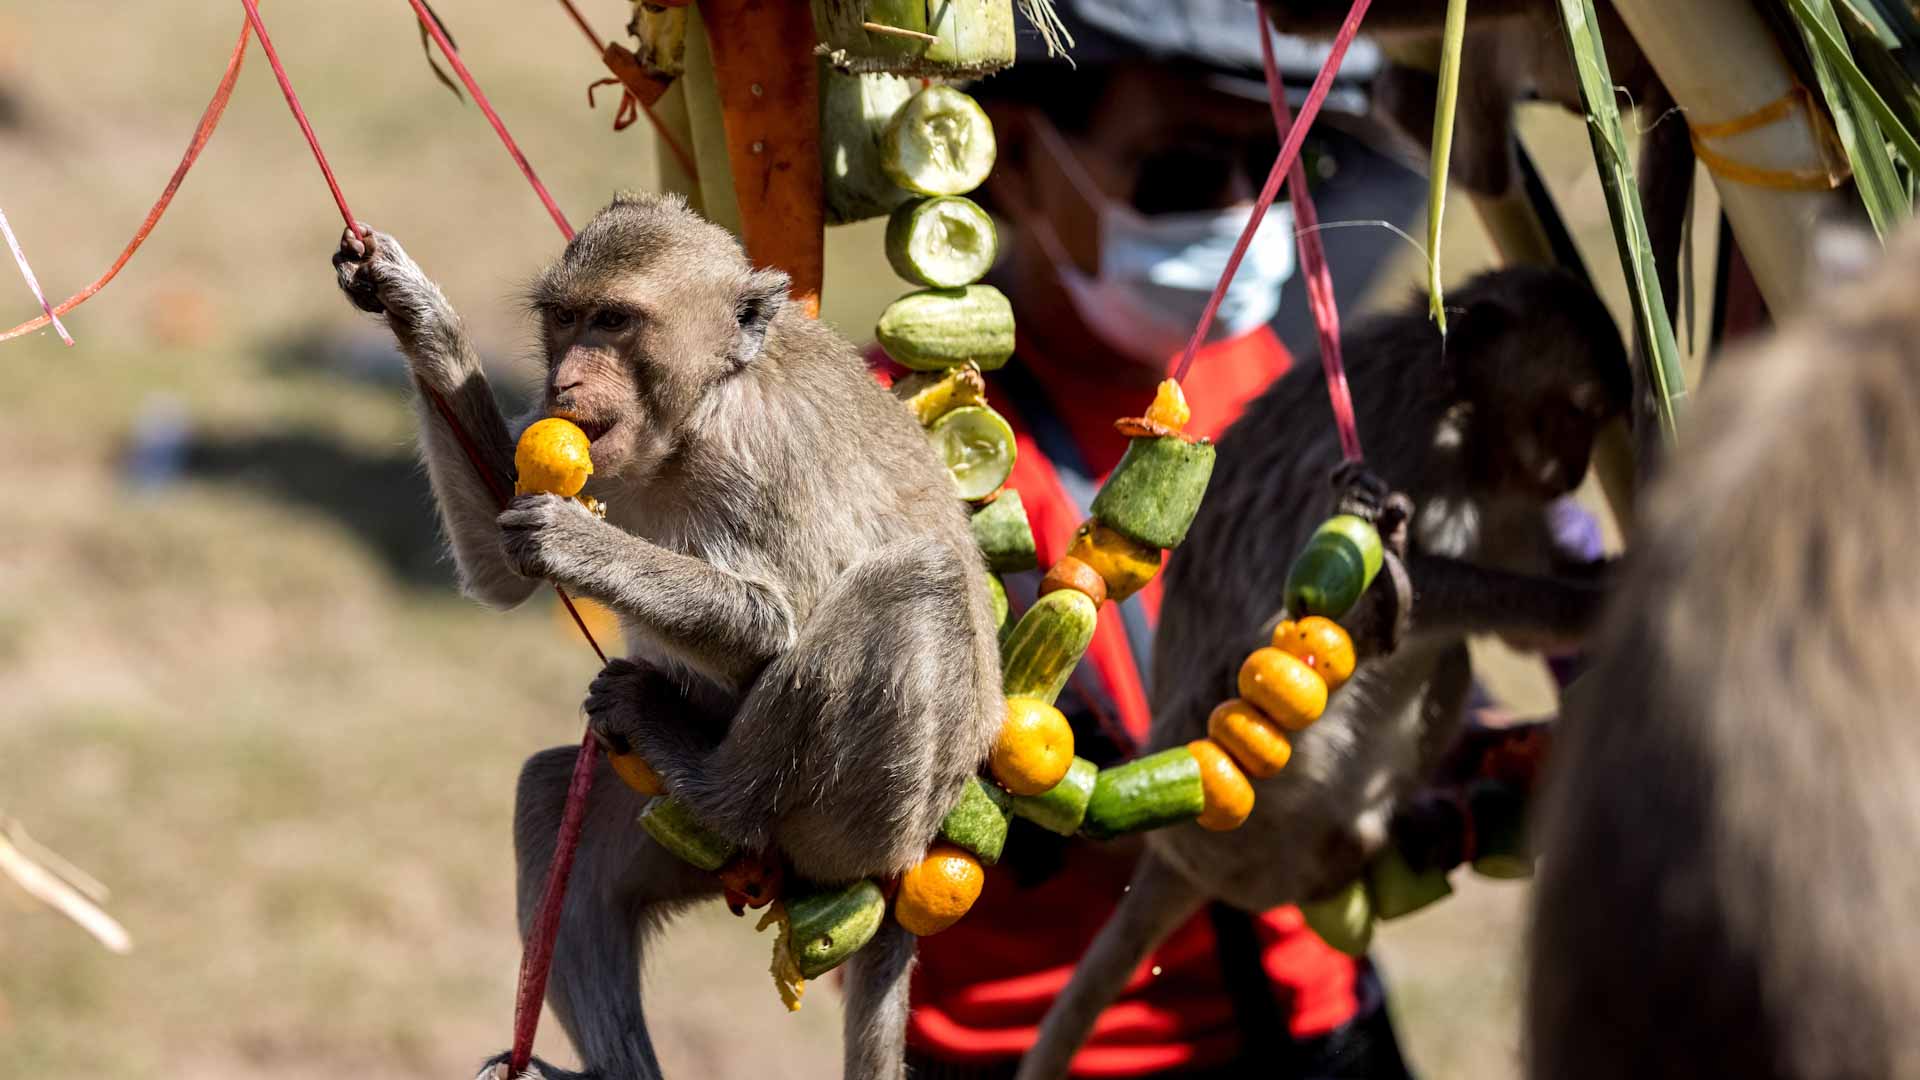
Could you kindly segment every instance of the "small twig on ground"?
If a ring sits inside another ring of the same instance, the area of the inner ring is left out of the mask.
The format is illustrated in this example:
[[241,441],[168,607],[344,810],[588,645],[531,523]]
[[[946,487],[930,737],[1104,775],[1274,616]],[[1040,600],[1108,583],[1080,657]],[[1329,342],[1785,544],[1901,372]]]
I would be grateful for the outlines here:
[[25,836],[24,829],[13,819],[0,818],[0,874],[10,879],[29,895],[70,919],[114,953],[125,954],[131,950],[132,942],[129,933],[90,897],[89,893],[104,897],[107,890],[99,882]]

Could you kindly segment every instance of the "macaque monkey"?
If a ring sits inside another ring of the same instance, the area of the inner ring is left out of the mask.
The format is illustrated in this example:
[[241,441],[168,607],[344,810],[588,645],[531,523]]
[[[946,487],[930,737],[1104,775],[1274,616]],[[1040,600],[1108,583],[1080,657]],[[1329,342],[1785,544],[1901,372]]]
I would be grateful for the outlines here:
[[[1061,1076],[1097,1017],[1151,949],[1210,899],[1252,911],[1321,898],[1352,880],[1385,844],[1395,807],[1426,779],[1460,731],[1471,676],[1466,643],[1468,633],[1501,633],[1562,642],[1577,641],[1598,616],[1605,575],[1554,547],[1546,510],[1582,481],[1595,432],[1627,407],[1628,376],[1617,330],[1598,298],[1564,272],[1526,269],[1489,274],[1448,293],[1451,333],[1444,341],[1427,317],[1424,301],[1351,330],[1343,344],[1368,468],[1413,502],[1405,567],[1413,589],[1410,625],[1394,652],[1362,663],[1317,723],[1294,736],[1292,761],[1272,779],[1256,780],[1253,815],[1235,832],[1209,832],[1192,823],[1151,832],[1128,891],[1053,1007],[1018,1075],[1024,1080]],[[1342,458],[1320,365],[1302,362],[1257,399],[1223,437],[1209,491],[1185,543],[1171,556],[1153,666],[1150,753],[1205,737],[1210,710],[1236,693],[1236,672],[1278,623],[1289,562],[1336,503],[1327,478]],[[1393,589],[1383,571],[1373,589]]]
[[[585,708],[604,739],[639,751],[701,822],[751,852],[777,848],[801,877],[825,884],[898,875],[920,861],[964,783],[984,761],[1004,713],[995,627],[980,558],[950,480],[915,420],[877,385],[850,344],[788,302],[786,274],[750,267],[737,241],[674,198],[623,194],[585,226],[530,290],[547,364],[543,395],[533,415],[507,425],[449,302],[390,236],[375,234],[372,252],[350,230],[334,258],[341,287],[358,307],[385,315],[419,383],[445,397],[503,490],[511,490],[514,433],[544,414],[568,417],[590,436],[594,473],[584,492],[608,507],[604,521],[570,498],[523,494],[503,511],[425,395],[418,404],[426,466],[465,591],[494,608],[518,605],[545,579],[618,613],[631,651],[594,680]],[[718,882],[665,852],[634,821],[646,802],[600,764],[564,909],[547,997],[593,1078],[624,1080],[660,1075],[643,1017],[637,974],[649,934],[681,905],[720,893]],[[890,921],[847,963],[846,1076],[900,1078],[913,938]],[[526,933],[546,874],[575,749],[563,747],[533,755],[520,776],[515,826],[520,922]],[[576,1076],[535,1061],[544,1078]]]
[[1779,333],[1718,362],[1661,480],[1650,493],[1589,673],[1568,696],[1534,833],[1543,860],[1534,899],[1526,1025],[1530,1076],[1554,1080],[1619,1077],[1838,1080],[1920,1076],[1920,787],[1920,667],[1915,651],[1920,585],[1912,569],[1920,448],[1920,232],[1907,227],[1869,276],[1845,265],[1845,232],[1814,245],[1820,291]]

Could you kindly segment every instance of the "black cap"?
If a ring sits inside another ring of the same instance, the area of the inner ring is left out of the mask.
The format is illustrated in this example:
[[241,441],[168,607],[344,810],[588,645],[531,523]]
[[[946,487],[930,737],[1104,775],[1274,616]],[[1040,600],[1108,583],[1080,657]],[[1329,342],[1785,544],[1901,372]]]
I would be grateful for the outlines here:
[[[1261,13],[1253,0],[1050,0],[1056,16],[1074,43],[1061,54],[1051,54],[1039,30],[1022,18],[1018,22],[1015,66],[1073,64],[1084,69],[1145,62],[1175,62],[1213,72],[1219,90],[1261,100],[1266,98],[1259,40]],[[1379,50],[1370,40],[1356,39],[1343,59],[1327,108],[1362,113],[1367,103],[1361,85],[1369,82],[1384,62]],[[1318,74],[1330,51],[1330,43],[1276,33],[1275,54],[1278,68],[1293,97]]]

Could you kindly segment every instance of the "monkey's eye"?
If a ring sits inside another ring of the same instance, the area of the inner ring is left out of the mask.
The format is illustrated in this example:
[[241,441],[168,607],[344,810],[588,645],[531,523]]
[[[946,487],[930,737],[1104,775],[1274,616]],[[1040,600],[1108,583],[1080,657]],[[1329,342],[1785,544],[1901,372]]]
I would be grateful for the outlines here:
[[602,310],[596,314],[593,323],[596,329],[612,332],[624,330],[631,323],[631,316],[624,312],[617,310]]
[[549,311],[549,318],[554,326],[564,328],[573,326],[578,317],[576,312],[567,308],[556,307]]

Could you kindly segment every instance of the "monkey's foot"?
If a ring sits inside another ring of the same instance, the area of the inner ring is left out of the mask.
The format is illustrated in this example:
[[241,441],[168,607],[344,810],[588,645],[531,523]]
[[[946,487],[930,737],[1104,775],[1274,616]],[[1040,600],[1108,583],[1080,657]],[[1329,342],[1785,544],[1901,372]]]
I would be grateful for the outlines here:
[[537,1057],[533,1057],[527,1068],[515,1077],[508,1074],[510,1053],[504,1052],[488,1060],[481,1068],[474,1080],[599,1080],[597,1073],[567,1071],[551,1066]]

